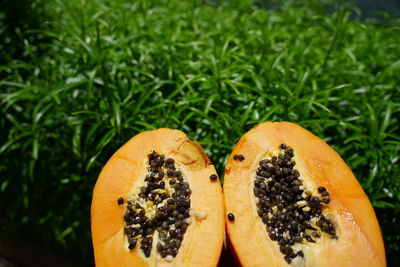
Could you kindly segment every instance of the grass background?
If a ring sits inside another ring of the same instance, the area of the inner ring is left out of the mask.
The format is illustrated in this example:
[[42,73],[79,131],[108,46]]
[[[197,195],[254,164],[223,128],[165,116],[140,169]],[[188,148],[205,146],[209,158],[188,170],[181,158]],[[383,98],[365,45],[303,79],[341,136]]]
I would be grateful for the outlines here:
[[343,3],[337,5],[330,1],[285,1],[281,4],[269,1],[259,4],[248,1],[122,1],[4,0],[0,13],[0,121],[0,236],[4,238],[15,236],[59,249],[64,255],[73,256],[77,265],[93,265],[90,231],[90,206],[92,189],[102,167],[115,150],[132,136],[144,130],[167,127],[180,129],[202,144],[222,177],[225,160],[241,135],[260,122],[289,120],[306,127],[334,147],[353,170],[373,204],[382,228],[389,265],[399,265],[400,217],[400,136],[400,18],[382,13],[380,19],[361,19],[359,10]]

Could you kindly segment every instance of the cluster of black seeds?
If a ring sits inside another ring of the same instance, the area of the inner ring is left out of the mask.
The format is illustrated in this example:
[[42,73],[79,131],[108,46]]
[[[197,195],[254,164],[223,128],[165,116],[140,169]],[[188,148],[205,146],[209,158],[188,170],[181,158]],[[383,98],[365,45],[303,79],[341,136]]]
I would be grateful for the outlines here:
[[233,157],[234,160],[244,161],[245,159],[245,157],[241,154],[235,154]]
[[265,159],[260,161],[256,174],[253,191],[256,198],[257,212],[262,221],[266,226],[267,233],[272,240],[278,242],[281,253],[285,255],[284,258],[289,264],[297,256],[304,257],[303,251],[293,251],[293,244],[298,243],[314,242],[321,236],[321,232],[324,232],[332,238],[337,238],[334,225],[331,220],[322,214],[323,208],[328,204],[330,200],[328,191],[323,187],[318,188],[319,197],[304,191],[304,187],[301,180],[299,180],[300,175],[298,170],[294,169],[295,164],[293,149],[282,143],[280,147],[281,151],[278,157],[275,156],[270,159]]
[[[189,214],[191,190],[188,183],[185,181],[181,171],[177,170],[173,158],[166,159],[164,155],[160,155],[153,151],[148,157],[148,173],[145,179],[146,185],[140,188],[140,192],[138,196],[127,202],[127,208],[124,216],[125,226],[125,232],[129,245],[128,249],[134,249],[139,239],[141,244],[140,247],[146,257],[150,257],[153,243],[153,235],[156,229],[158,231],[159,241],[156,246],[156,249],[163,258],[169,256],[175,257],[177,254],[186,231],[188,227],[190,214]],[[149,202],[153,204],[155,209],[155,214],[150,219],[146,214],[146,208]]]

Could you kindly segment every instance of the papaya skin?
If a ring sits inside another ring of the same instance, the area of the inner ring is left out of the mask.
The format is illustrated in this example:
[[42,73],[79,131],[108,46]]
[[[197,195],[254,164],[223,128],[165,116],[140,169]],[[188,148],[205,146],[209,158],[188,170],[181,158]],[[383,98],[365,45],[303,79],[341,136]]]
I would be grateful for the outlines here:
[[[336,152],[322,140],[298,125],[288,122],[267,122],[258,125],[244,135],[237,143],[226,165],[224,180],[224,195],[226,214],[233,213],[235,217],[235,222],[226,221],[228,235],[240,263],[244,266],[288,266],[279,249],[279,245],[268,237],[265,226],[257,215],[255,201],[252,189],[255,174],[259,161],[263,159],[266,152],[278,148],[283,142],[293,148],[296,160],[296,166],[305,181],[306,187],[315,191],[317,187],[322,186],[329,191],[331,198],[329,206],[329,211],[336,225],[338,239],[325,240],[311,245],[304,251],[306,266],[386,266],[384,246],[378,222],[371,203],[350,169]],[[233,160],[234,154],[240,154],[246,157],[244,161]]]
[[[181,131],[162,128],[157,130],[143,132],[133,137],[125,144],[111,157],[102,170],[94,187],[91,209],[91,227],[96,267],[121,266],[216,266],[222,249],[224,230],[224,210],[221,186],[219,182],[210,182],[209,175],[217,173],[199,144],[189,140],[187,136]],[[143,183],[146,171],[148,154],[153,150],[168,157],[173,157],[187,178],[192,191],[191,198],[191,208],[195,213],[206,212],[207,218],[200,220],[193,219],[186,232],[177,256],[170,263],[164,258],[158,257],[153,243],[152,255],[146,259],[141,252],[138,245],[132,251],[128,250],[124,234],[124,223],[123,218],[125,210],[125,205],[117,205],[117,199],[122,197],[125,201],[130,198],[135,187]]]

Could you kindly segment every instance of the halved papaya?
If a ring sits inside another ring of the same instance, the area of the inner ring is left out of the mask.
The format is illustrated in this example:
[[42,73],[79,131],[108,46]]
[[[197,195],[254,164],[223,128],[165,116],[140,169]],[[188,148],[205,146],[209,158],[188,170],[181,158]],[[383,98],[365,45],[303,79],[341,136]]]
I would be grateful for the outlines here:
[[199,144],[192,141],[181,131],[168,129],[159,129],[138,134],[121,147],[109,160],[100,173],[93,192],[91,211],[91,225],[96,267],[111,266],[216,266],[222,249],[224,230],[224,212],[222,190],[214,167]]
[[229,239],[242,266],[386,266],[384,247],[378,223],[371,203],[349,168],[337,153],[319,138],[298,125],[287,122],[266,122],[255,127],[243,136],[236,145],[226,165],[223,188],[227,220],[227,230]]

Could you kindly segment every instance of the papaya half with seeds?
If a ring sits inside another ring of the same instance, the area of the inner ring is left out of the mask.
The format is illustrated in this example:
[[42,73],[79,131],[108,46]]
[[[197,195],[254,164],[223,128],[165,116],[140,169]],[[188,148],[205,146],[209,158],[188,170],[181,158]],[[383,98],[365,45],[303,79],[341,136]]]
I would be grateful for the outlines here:
[[378,223],[371,203],[349,168],[337,153],[319,138],[298,125],[287,122],[267,122],[256,126],[243,136],[236,145],[226,165],[223,189],[227,221],[227,231],[230,242],[238,259],[243,266],[385,266],[386,262],[383,242]]
[[140,133],[128,141],[111,157],[102,170],[94,187],[91,209],[91,227],[96,267],[117,266],[217,266],[222,248],[225,224],[222,191],[214,167],[199,144],[192,141],[181,131],[168,129],[160,129]]

